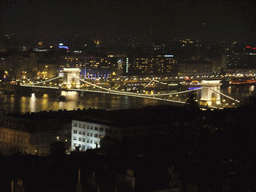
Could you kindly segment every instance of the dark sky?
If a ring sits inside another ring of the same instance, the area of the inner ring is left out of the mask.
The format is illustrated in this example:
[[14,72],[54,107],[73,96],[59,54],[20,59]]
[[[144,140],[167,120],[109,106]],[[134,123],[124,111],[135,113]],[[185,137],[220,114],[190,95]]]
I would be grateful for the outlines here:
[[[30,44],[34,42],[42,41],[46,42],[61,41],[60,37],[71,39],[78,33],[77,40],[82,41],[87,41],[84,39],[100,35],[102,39],[116,39],[120,37],[131,38],[136,37],[146,39],[153,36],[158,39],[164,39],[169,40],[176,37],[181,38],[186,38],[210,41],[219,41],[225,39],[232,41],[236,40],[242,42],[254,43],[256,31],[255,18],[255,8],[256,2],[247,0],[196,0],[178,0],[154,0],[156,1],[139,0],[135,1],[131,0],[105,0],[99,1],[95,0],[85,1],[77,1],[54,0],[50,1],[24,0],[1,0],[1,26],[2,34],[9,34],[16,38],[20,39],[24,44]],[[150,34],[150,27],[152,27],[152,34]]]

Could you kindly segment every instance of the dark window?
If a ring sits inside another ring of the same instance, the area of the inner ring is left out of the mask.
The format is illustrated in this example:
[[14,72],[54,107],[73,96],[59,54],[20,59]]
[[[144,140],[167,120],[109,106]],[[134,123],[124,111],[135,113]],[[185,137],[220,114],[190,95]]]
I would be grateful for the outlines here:
[[77,134],[77,130],[74,130],[73,133]]
[[94,134],[94,137],[98,137],[98,134]]
[[89,143],[89,139],[87,139],[87,143]]
[[90,126],[87,126],[87,129],[90,129]]
[[90,143],[93,143],[93,140],[90,140]]
[[80,130],[79,132],[80,136],[82,132]]
[[99,131],[103,132],[103,128],[100,128]]
[[79,124],[79,128],[82,128],[82,124]]
[[73,140],[77,140],[77,137],[73,137]]
[[81,141],[81,138],[79,136],[79,141]]
[[93,134],[93,133],[91,133],[90,135],[92,138]]
[[85,138],[83,138],[83,142],[85,142]]
[[83,125],[84,130],[86,127],[86,125]]
[[93,126],[91,126],[91,130],[93,130]]
[[85,132],[83,132],[83,135],[85,135]]
[[74,127],[77,127],[77,123],[74,123]]
[[87,133],[87,136],[91,135],[89,134],[91,133]]
[[94,130],[98,131],[98,127],[95,127]]

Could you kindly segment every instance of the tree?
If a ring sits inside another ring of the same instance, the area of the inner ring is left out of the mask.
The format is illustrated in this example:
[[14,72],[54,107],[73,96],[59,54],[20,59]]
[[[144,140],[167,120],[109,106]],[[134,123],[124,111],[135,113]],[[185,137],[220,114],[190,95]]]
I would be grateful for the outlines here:
[[186,100],[185,104],[188,105],[189,108],[198,109],[199,105],[198,102],[195,101],[196,97],[196,94],[194,93],[190,93],[187,100]]

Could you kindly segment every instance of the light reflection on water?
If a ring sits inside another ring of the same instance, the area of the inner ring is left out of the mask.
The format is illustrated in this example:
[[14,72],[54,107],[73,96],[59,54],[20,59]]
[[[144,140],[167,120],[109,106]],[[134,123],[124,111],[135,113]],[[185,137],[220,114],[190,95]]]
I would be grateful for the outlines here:
[[34,93],[29,96],[8,96],[6,95],[2,97],[1,102],[1,108],[7,113],[19,112],[22,113],[30,112],[47,111],[51,110],[56,111],[60,109],[64,109],[68,110],[88,108],[115,109],[119,109],[136,108],[143,107],[149,105],[158,105],[163,102],[159,101],[138,98],[134,98],[126,96],[121,96],[97,94],[88,94],[82,97],[75,92],[70,93],[63,93],[60,95],[66,96],[66,101],[60,101],[58,97],[52,97],[47,94],[37,97]]
[[[122,96],[103,94],[99,94],[89,93],[82,97],[78,93],[74,92],[66,92],[62,91],[61,95],[66,96],[66,101],[60,101],[58,96],[53,96],[46,94],[37,97],[34,93],[29,96],[12,96],[2,95],[0,99],[0,109],[4,109],[6,113],[20,112],[21,113],[31,112],[46,111],[52,110],[53,111],[61,110],[65,109],[68,110],[88,108],[115,109],[140,108],[150,105],[170,104],[172,103],[165,103],[161,101],[130,97],[126,96]],[[231,86],[221,89],[221,92],[227,94],[236,99],[241,100],[243,96],[253,95],[255,91],[254,85],[247,85],[245,86]]]

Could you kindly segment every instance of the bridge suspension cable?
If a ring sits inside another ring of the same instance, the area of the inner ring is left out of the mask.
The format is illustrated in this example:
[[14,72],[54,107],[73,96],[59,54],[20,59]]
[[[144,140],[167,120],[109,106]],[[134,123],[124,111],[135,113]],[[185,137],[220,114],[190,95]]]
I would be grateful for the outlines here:
[[63,77],[60,76],[56,77],[43,81],[35,83],[30,84],[33,85],[34,85],[43,83],[55,80],[56,79],[61,78]]
[[215,92],[223,96],[236,102],[240,103],[240,101],[229,96],[220,92],[216,91],[212,89],[209,90],[213,90],[211,91]]
[[[126,93],[132,95],[140,95],[145,96],[145,94],[134,93],[119,91],[117,91],[109,89],[96,85],[85,80],[79,78],[73,75],[71,75],[75,78],[83,82],[98,88],[100,89],[107,90],[109,92],[124,93]],[[179,94],[190,92],[200,90],[198,89],[202,89],[200,88],[197,89],[189,90],[177,92],[168,93],[160,94],[152,94],[148,95],[149,97],[158,96],[166,96],[170,95]]]
[[143,87],[145,88],[151,84],[151,82],[154,82],[152,81],[166,85],[168,83],[159,82],[161,81],[155,80],[154,79],[152,80],[146,85]]

